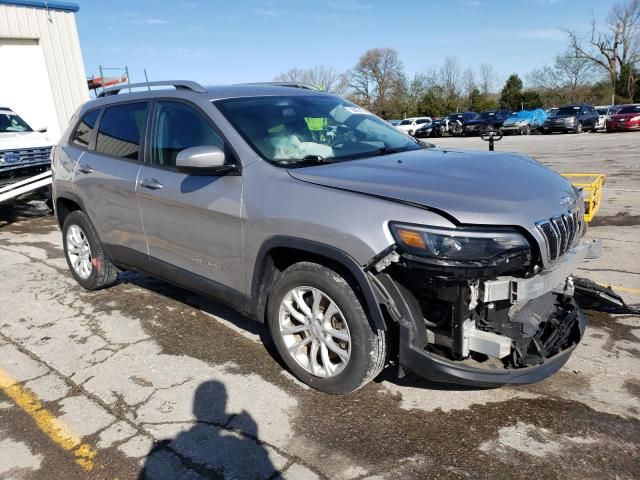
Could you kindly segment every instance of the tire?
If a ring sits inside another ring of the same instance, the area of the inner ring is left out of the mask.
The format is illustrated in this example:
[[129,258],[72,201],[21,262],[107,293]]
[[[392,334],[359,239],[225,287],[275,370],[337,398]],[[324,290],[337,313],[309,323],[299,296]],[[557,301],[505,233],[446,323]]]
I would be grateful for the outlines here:
[[583,130],[582,123],[578,121],[575,131],[576,134],[581,134]]
[[413,130],[409,130],[408,133],[409,136],[413,136],[414,135],[414,131]]
[[[109,287],[117,282],[118,270],[106,255],[102,244],[94,227],[84,212],[77,210],[70,213],[65,219],[62,231],[63,235],[63,246],[68,266],[74,279],[84,288],[88,290],[96,290]],[[84,246],[85,242],[88,247],[88,258]],[[86,261],[88,259],[88,266]]]
[[[269,297],[267,314],[270,331],[277,350],[285,364],[300,381],[318,390],[333,394],[345,394],[355,391],[377,376],[383,368],[386,360],[387,349],[385,332],[377,329],[369,319],[360,300],[348,282],[336,271],[318,264],[309,262],[299,262],[287,268],[276,282]],[[323,322],[324,316],[330,309],[333,313],[327,323]],[[299,308],[298,299],[305,304],[305,308]],[[317,312],[313,315],[314,304],[318,305]],[[330,331],[341,336],[331,336]],[[315,348],[315,362],[312,354]],[[335,347],[340,349],[337,355]]]
[[525,125],[525,127],[523,127],[522,132],[521,130],[522,135],[530,135],[531,133],[531,129],[530,125]]

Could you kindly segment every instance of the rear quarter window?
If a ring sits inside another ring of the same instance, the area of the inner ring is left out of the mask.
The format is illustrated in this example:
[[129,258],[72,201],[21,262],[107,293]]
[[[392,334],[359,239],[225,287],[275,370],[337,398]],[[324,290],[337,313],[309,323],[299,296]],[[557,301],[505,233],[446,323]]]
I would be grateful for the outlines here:
[[146,102],[130,103],[111,106],[106,108],[100,122],[97,135],[96,148],[97,152],[109,155],[128,159],[137,160],[140,148],[140,143],[145,127],[148,106]]
[[94,127],[99,114],[99,110],[94,110],[84,115],[78,124],[71,138],[71,143],[81,147],[88,148],[90,143]]

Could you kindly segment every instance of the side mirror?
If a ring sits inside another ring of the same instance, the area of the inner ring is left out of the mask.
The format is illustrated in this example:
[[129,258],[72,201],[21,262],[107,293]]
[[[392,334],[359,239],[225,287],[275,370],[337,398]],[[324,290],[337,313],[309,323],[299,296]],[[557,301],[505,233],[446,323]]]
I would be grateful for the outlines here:
[[47,132],[48,128],[46,126],[42,126],[38,128],[36,128],[36,131],[40,133],[44,133]]
[[176,159],[176,167],[181,172],[193,175],[223,175],[237,170],[237,165],[225,165],[225,153],[220,148],[213,146],[197,146],[185,149],[179,152]]

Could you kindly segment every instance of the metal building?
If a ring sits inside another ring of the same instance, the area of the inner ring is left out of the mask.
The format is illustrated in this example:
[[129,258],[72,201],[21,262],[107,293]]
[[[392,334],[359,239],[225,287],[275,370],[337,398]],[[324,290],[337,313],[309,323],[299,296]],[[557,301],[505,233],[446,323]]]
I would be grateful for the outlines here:
[[11,108],[35,128],[47,127],[51,138],[56,140],[65,128],[77,107],[89,98],[87,84],[76,24],[75,13],[80,9],[77,4],[48,0],[0,0],[0,105]]

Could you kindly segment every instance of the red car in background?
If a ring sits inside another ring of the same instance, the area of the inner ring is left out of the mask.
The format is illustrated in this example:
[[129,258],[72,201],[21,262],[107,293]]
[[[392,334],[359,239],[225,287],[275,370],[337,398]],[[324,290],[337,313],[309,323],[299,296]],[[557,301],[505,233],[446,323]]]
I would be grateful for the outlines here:
[[640,130],[640,104],[635,104],[631,105],[624,105],[615,113],[611,115],[606,121],[606,130],[609,132],[619,130]]

